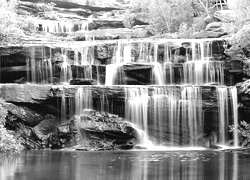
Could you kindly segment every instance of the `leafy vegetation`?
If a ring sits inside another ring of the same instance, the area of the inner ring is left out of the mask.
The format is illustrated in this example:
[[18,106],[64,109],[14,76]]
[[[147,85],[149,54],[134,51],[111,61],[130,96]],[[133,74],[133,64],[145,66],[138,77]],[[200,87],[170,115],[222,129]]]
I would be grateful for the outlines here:
[[158,34],[179,32],[179,35],[183,38],[192,38],[193,34],[198,31],[204,29],[206,25],[203,18],[212,14],[214,8],[209,0],[143,0],[139,1],[137,0],[132,4],[132,8],[128,13],[124,21],[125,26],[130,28],[133,23],[134,19],[148,19],[148,21],[154,34]]
[[244,147],[250,147],[250,124],[246,123],[248,122],[243,121],[239,124],[241,125],[233,126],[235,125],[230,126],[230,132],[236,132],[240,134],[243,139],[242,143],[240,144]]
[[[15,13],[15,9],[17,1],[15,0],[0,0],[0,38],[0,42],[5,42],[12,41],[16,39],[15,36],[18,34],[17,29],[17,23],[16,18],[17,20],[17,14]],[[10,39],[9,36],[12,36]]]
[[19,152],[24,149],[23,148],[23,147],[19,141],[14,137],[13,132],[12,132],[8,130],[4,127],[5,123],[5,119],[7,115],[7,110],[1,105],[5,103],[1,98],[0,100],[0,153],[6,153],[10,154]]
[[234,11],[235,17],[236,19],[234,23],[236,24],[238,28],[238,32],[236,34],[232,35],[232,37],[229,43],[231,45],[229,49],[225,52],[231,56],[240,55],[244,57],[242,58],[249,58],[250,48],[250,12],[249,14],[250,8],[250,1],[248,0],[231,0],[229,1],[228,2],[229,8],[230,8]]

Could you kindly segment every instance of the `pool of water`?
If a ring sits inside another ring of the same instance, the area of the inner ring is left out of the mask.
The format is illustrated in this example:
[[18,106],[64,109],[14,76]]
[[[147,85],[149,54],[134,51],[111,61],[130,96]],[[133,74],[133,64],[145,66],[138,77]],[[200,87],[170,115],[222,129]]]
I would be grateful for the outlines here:
[[250,180],[250,152],[231,152],[209,151],[134,151],[118,151],[96,152],[66,151],[42,151],[28,151],[16,157],[6,157],[0,156],[0,180],[164,180],[238,180]]

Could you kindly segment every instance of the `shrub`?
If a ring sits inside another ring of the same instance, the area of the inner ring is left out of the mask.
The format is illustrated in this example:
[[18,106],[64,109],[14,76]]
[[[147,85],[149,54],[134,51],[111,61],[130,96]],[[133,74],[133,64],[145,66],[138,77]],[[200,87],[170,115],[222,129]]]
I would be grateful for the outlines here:
[[124,23],[126,27],[132,27],[134,19],[138,19],[139,16],[143,16],[148,19],[152,30],[157,34],[179,32],[182,34],[179,36],[186,38],[192,38],[194,33],[201,30],[205,28],[206,24],[204,22],[204,18],[212,13],[212,5],[210,1],[206,0],[136,0],[132,5],[130,12],[125,15]]
[[249,53],[250,41],[250,13],[249,15],[250,7],[250,1],[248,0],[232,0],[228,1],[229,8],[231,8],[234,12],[236,20],[234,23],[235,23],[238,28],[238,32],[232,36],[232,37],[229,43],[230,43],[231,47],[230,48],[226,50],[226,53],[231,56],[240,55],[238,54],[243,55],[244,59]]
[[17,0],[0,0],[0,37],[0,42],[3,42],[1,43],[11,40],[12,42],[13,38],[8,38],[8,36],[13,35],[15,36],[17,29],[17,14],[15,13],[16,1]]
[[12,132],[8,130],[4,127],[5,123],[5,119],[7,115],[7,110],[1,105],[5,103],[1,98],[0,100],[0,153],[6,153],[10,154],[19,152],[24,149],[23,148],[23,147],[19,141],[14,137],[13,132]]
[[249,124],[244,121],[243,121],[239,124],[241,125],[233,126],[235,125],[229,126],[230,130],[230,132],[236,132],[240,134],[243,139],[243,141],[241,143],[242,146],[245,147],[250,147],[250,124]]

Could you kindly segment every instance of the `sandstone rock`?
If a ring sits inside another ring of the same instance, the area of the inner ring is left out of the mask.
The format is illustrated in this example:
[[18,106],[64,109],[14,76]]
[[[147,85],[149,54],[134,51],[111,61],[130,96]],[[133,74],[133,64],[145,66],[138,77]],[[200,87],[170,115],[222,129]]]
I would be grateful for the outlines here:
[[214,34],[213,36],[216,37],[215,34],[218,38],[219,37],[236,32],[236,26],[230,23],[218,22],[213,22],[209,24],[208,24],[206,28],[206,32],[208,33],[212,33]]
[[105,64],[105,60],[110,59],[113,57],[113,50],[114,50],[112,46],[113,45],[108,44],[106,45],[99,45],[95,46],[94,53],[95,53],[95,57],[96,59],[101,60],[103,61],[104,59],[104,62],[100,64]]
[[246,63],[245,61],[243,68],[243,72],[246,77],[250,78],[250,63],[248,60]]
[[48,119],[44,120],[38,124],[38,125],[33,128],[34,132],[38,138],[42,140],[47,138],[47,135],[51,133],[55,133],[57,132],[57,128],[59,125],[59,124],[58,120],[54,119]]
[[216,21],[216,19],[213,15],[209,15],[211,16],[208,16],[204,18],[204,22],[208,24]]
[[122,21],[121,20],[105,19],[95,19],[92,21],[93,22],[89,24],[89,27],[92,29],[107,29],[114,28],[112,29],[118,28],[122,28],[126,27],[124,26]]
[[9,47],[1,47],[0,45],[0,56],[9,56],[10,55],[19,53],[24,51],[24,48],[22,47],[17,47],[19,46],[15,47],[17,46]]
[[232,73],[237,73],[235,72],[240,73],[243,71],[244,62],[241,60],[236,59],[234,60],[226,61],[225,63],[225,67],[228,71]]
[[[91,146],[95,146],[94,148],[114,149],[119,148],[126,148],[130,147],[131,148],[135,145],[137,137],[137,132],[132,125],[124,120],[124,119],[112,114],[102,112],[98,112],[93,110],[85,111],[83,115],[76,117],[76,121],[79,121],[80,126],[80,130],[84,133],[84,142],[88,141],[88,145],[86,144],[84,145]],[[99,143],[102,142],[104,143]]]
[[32,127],[38,124],[43,120],[45,119],[45,115],[43,114],[41,114],[27,107],[23,106],[19,106],[9,103],[7,103],[3,105],[11,114],[19,118],[24,122],[31,127]]
[[42,85],[44,86],[33,84],[1,84],[0,87],[0,97],[1,97],[7,101],[12,102],[17,102],[36,103],[41,103],[47,100],[48,98],[48,94],[50,90],[51,86],[47,85]]
[[236,15],[234,11],[232,10],[219,10],[221,11],[217,11],[214,13],[214,17],[221,21],[221,22],[232,23],[230,22],[235,22],[236,20]]
[[137,26],[139,25],[135,26],[131,29],[133,30],[132,38],[147,38],[153,35],[150,31],[149,28],[149,27],[150,26],[146,25]]
[[146,13],[142,12],[137,13],[129,12],[131,13],[126,13],[124,16],[123,23],[125,27],[130,28],[131,28],[138,25],[149,25],[149,20]]
[[90,79],[76,78],[71,80],[70,81],[70,85],[97,85],[97,84],[94,80]]

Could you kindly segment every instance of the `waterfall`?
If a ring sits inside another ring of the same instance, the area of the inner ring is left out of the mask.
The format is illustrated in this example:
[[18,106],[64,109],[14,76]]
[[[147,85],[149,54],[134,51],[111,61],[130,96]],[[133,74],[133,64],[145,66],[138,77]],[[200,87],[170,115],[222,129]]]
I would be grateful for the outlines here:
[[31,81],[32,83],[36,83],[37,82],[36,79],[36,63],[35,54],[36,56],[35,51],[35,47],[32,47],[30,51],[30,63],[31,69],[30,67],[31,71]]
[[189,137],[189,145],[194,146],[198,145],[198,140],[199,134],[203,134],[203,128],[202,107],[202,102],[201,89],[198,87],[190,87],[186,86],[188,87],[184,87],[181,93],[181,99],[180,103],[181,109],[180,114],[182,118],[182,129],[185,130],[186,128],[187,132],[182,133],[184,137]]
[[80,115],[83,114],[84,110],[87,109],[93,109],[93,103],[91,87],[85,86],[87,87],[82,87],[78,88],[76,93],[75,96],[75,109],[76,115]]
[[123,62],[126,63],[130,63],[131,61],[131,44],[128,44],[124,46],[123,55]]
[[[197,146],[202,136],[204,129],[204,124],[203,109],[206,110],[203,106],[207,99],[202,100],[204,94],[206,99],[207,95],[202,93],[203,88],[210,88],[209,84],[216,84],[211,89],[212,96],[217,94],[217,99],[213,96],[212,101],[218,104],[218,112],[213,112],[214,116],[218,117],[218,143],[225,145],[228,139],[228,125],[234,120],[233,124],[238,124],[237,99],[237,92],[236,88],[228,88],[220,85],[225,85],[224,74],[224,62],[213,55],[213,41],[209,40],[196,40],[137,39],[133,40],[120,40],[88,42],[83,42],[79,43],[73,42],[63,45],[53,44],[48,47],[28,46],[28,53],[23,66],[25,75],[30,83],[53,83],[53,77],[60,78],[61,83],[68,83],[70,79],[74,78],[97,79],[97,85],[106,84],[104,86],[140,84],[146,84],[151,86],[124,86],[125,98],[123,103],[123,98],[119,99],[119,114],[123,117],[125,111],[125,118],[135,124],[137,128],[145,132],[144,137],[149,137],[152,141],[169,146],[179,145],[188,146]],[[104,90],[98,91],[98,96],[100,103],[96,105],[96,94],[93,108],[93,100],[91,86],[78,87],[75,97],[75,107],[76,115],[81,115],[85,109],[93,109],[97,107],[99,111],[112,111],[115,99],[109,100],[110,95]],[[51,21],[46,21],[43,27],[44,31],[53,32],[69,32],[73,31],[71,25],[63,22],[59,24]],[[69,100],[67,94],[62,95],[61,119],[66,119],[67,105]],[[88,23],[78,24],[78,28],[84,30],[88,30]],[[237,132],[234,135],[235,148],[239,145]],[[113,103],[109,107],[108,103]],[[120,86],[116,88],[124,88]]]
[[163,80],[164,84],[173,84],[174,82],[175,77],[174,74],[174,64],[171,62],[165,62],[163,66]]
[[227,129],[229,122],[229,115],[228,98],[228,91],[226,87],[219,87],[218,89],[217,87],[218,103],[218,107],[219,123],[218,121],[219,127],[219,143],[223,145],[226,145],[227,135],[228,127]]
[[149,88],[140,86],[138,87],[125,87],[125,119],[129,120],[134,124],[140,129],[147,133],[148,129],[148,102],[149,98],[148,93],[148,89]]
[[152,72],[152,79],[156,82],[153,84],[159,85],[163,85],[164,83],[164,75],[163,71],[162,66],[161,64],[157,62],[152,62],[154,63],[150,63],[153,65]]
[[[233,123],[236,128],[238,125],[238,104],[237,89],[236,87],[232,87],[231,89],[230,87],[230,95],[232,100],[231,103],[231,108],[233,115]],[[234,138],[234,147],[237,147],[235,148],[239,147],[238,132],[234,131],[233,140]]]
[[72,79],[72,72],[71,67],[67,61],[67,56],[63,55],[62,54],[63,58],[63,62],[61,66],[60,77],[61,84],[62,83],[68,83],[69,80]]
[[38,26],[40,31],[41,31],[53,33],[70,33],[72,32],[81,30],[82,31],[88,31],[88,21],[83,21],[79,23],[77,23],[73,21],[64,20],[58,21],[54,20],[36,19],[34,20],[34,24],[37,28]]
[[123,64],[108,64],[110,65],[106,65],[105,83],[105,85],[109,86],[110,85],[118,85],[123,84],[124,80],[123,77],[124,79],[123,71],[122,66],[123,68]]
[[151,99],[152,109],[151,114],[153,114],[149,117],[153,117],[153,127],[154,129],[158,129],[157,133],[154,135],[156,136],[158,140],[158,144],[164,144],[164,131],[166,131],[165,127],[168,127],[167,131],[169,132],[169,142],[172,147],[175,143],[174,140],[178,140],[179,142],[179,137],[178,137],[180,133],[179,131],[180,121],[178,115],[179,111],[178,104],[178,96],[176,92],[174,92],[174,89],[170,88],[161,88],[155,87],[153,90]]
[[218,61],[210,61],[206,60],[202,61],[203,60],[199,61],[193,61],[185,62],[183,65],[184,83],[187,84],[196,84],[217,83],[221,85],[225,84],[224,83],[224,71],[222,62]]

